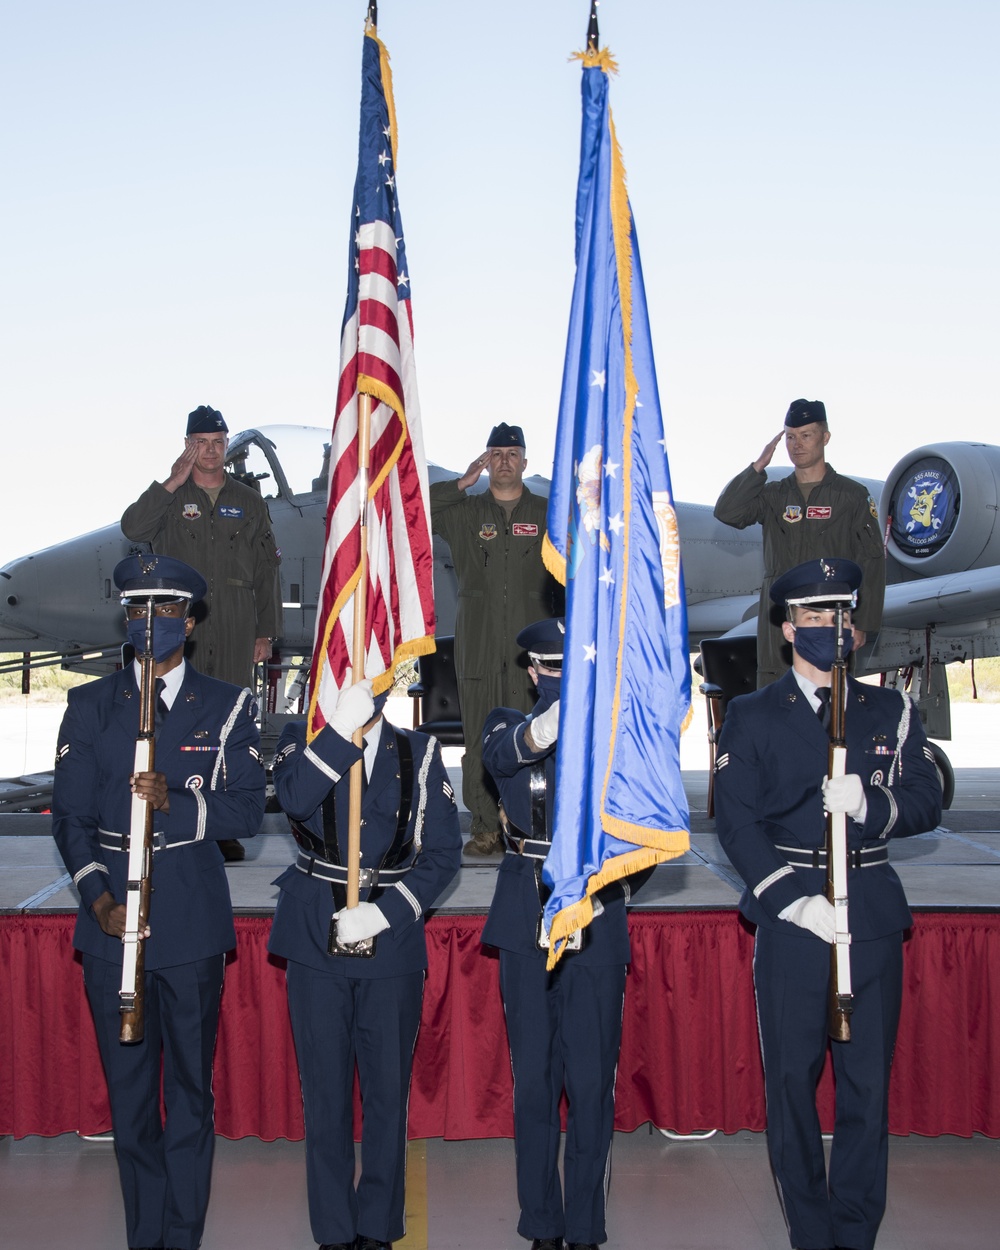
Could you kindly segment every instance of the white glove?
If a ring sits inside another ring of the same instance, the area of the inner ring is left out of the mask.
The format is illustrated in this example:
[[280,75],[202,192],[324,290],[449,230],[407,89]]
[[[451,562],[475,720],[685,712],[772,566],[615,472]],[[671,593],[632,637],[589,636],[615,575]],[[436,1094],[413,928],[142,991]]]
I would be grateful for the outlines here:
[[559,709],[559,700],[557,700],[544,711],[530,719],[529,728],[531,739],[537,751],[546,750],[556,742],[558,735]]
[[374,713],[374,704],[371,679],[364,679],[346,687],[341,691],[334,711],[328,722],[332,730],[344,739],[350,740],[357,729],[361,728],[371,720]]
[[824,895],[802,896],[779,913],[779,918],[788,921],[813,933],[827,943],[833,943],[836,936],[835,909]]
[[389,927],[389,923],[377,905],[369,902],[359,902],[356,907],[343,909],[335,914],[337,925],[337,936],[339,941],[346,944],[353,944],[376,935]]
[[824,778],[823,787],[824,806],[828,812],[843,812],[859,823],[864,823],[867,811],[867,802],[861,778],[856,774],[848,774],[842,777]]

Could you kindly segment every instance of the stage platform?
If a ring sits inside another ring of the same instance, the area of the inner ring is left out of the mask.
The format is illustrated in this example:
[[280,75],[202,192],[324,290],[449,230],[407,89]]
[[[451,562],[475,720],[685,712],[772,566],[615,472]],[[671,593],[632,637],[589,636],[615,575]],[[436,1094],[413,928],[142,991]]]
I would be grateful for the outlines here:
[[[633,960],[627,988],[616,1106],[616,1129],[628,1133],[647,1123],[684,1133],[714,1129],[730,1133],[764,1128],[763,1089],[752,988],[752,932],[735,910],[740,889],[705,812],[707,772],[684,773],[692,814],[691,851],[656,870],[630,911]],[[893,1072],[889,1127],[896,1134],[1000,1134],[1000,774],[994,769],[958,770],[957,803],[933,832],[889,844],[916,916],[906,944],[903,1013]],[[71,933],[77,900],[56,853],[47,815],[0,816],[0,1052],[9,1058],[0,1071],[0,1132],[16,1136],[101,1131],[109,1126],[106,1091]],[[428,921],[429,968],[410,1104],[410,1136],[466,1139],[511,1136],[511,1079],[495,954],[479,940],[499,859],[466,861]],[[227,867],[237,918],[238,945],[228,964],[216,1060],[217,1130],[222,1136],[299,1139],[302,1135],[301,1102],[285,997],[283,964],[267,955],[266,945],[276,892],[271,883],[293,858],[293,845],[281,814],[272,814],[258,837],[246,842],[246,861]],[[829,1123],[833,1084],[829,1068],[818,1091],[821,1115]]]
[[[948,911],[1000,910],[1000,769],[956,769],[956,799],[937,830],[912,838],[889,842],[890,859],[902,879],[912,909]],[[691,851],[657,869],[632,906],[635,912],[736,909],[741,885],[719,846],[714,822],[706,817],[708,771],[684,771],[683,776],[691,811]],[[78,900],[51,838],[51,817],[30,814],[0,814],[0,914],[45,914],[75,910]],[[245,843],[246,860],[226,867],[236,914],[257,917],[273,913],[277,892],[271,883],[294,858],[294,846],[283,814],[266,814],[261,834]],[[433,909],[436,915],[485,914],[490,904],[498,856],[483,860],[464,859],[462,869]],[[449,772],[457,794],[462,788],[457,749],[448,749]],[[468,828],[468,814],[462,811],[463,827]]]

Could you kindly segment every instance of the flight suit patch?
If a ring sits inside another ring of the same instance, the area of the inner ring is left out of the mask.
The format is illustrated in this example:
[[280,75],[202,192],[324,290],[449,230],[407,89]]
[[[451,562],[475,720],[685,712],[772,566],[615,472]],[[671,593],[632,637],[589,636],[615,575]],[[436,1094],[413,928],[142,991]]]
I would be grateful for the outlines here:
[[794,523],[802,520],[802,510],[800,505],[787,505],[783,514],[782,519],[788,522]]
[[538,534],[538,525],[534,523],[514,523],[512,526],[512,534],[515,536],[531,536],[536,537]]
[[200,518],[202,514],[199,507],[196,503],[183,504],[182,513],[182,517],[186,520],[192,520]]
[[483,523],[478,534],[480,538],[488,541],[494,539],[497,535],[497,527],[495,523]]
[[217,515],[222,518],[229,519],[242,519],[244,514],[242,507],[232,506],[222,506],[217,509]]
[[808,506],[806,513],[806,519],[813,520],[829,520],[832,516],[832,507],[828,506]]

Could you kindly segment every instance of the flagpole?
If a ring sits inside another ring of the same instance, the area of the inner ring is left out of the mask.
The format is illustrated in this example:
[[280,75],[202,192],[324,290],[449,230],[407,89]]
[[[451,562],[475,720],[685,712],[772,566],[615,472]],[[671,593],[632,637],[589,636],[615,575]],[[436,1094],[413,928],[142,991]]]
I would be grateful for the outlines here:
[[[354,593],[352,668],[354,681],[363,680],[365,673],[365,639],[368,555],[367,523],[372,397],[363,392],[359,397],[358,412],[358,486],[360,499],[359,534],[360,539],[359,578]],[[360,833],[364,761],[363,756],[350,769],[346,905],[348,909],[358,907],[360,876]],[[354,745],[364,750],[363,727],[358,727],[353,736]]]
[[597,8],[598,0],[591,0],[590,12],[587,37],[587,45],[588,51],[595,53],[599,51],[599,34]]

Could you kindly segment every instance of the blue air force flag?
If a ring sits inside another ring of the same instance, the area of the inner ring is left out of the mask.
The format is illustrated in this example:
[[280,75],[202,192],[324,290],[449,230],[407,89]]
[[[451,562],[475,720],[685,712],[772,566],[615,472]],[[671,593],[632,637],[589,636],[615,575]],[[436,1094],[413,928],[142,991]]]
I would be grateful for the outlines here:
[[583,62],[583,127],[576,213],[576,275],[570,318],[544,554],[548,568],[566,587],[566,625],[553,844],[542,873],[552,892],[544,912],[552,941],[549,963],[553,967],[569,934],[591,922],[593,893],[607,882],[682,854],[689,848],[689,816],[679,768],[679,737],[691,703],[684,590],[679,545],[637,241],[608,100],[609,74],[617,69],[607,50],[577,54]]

